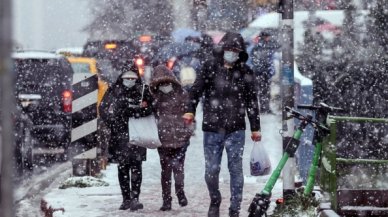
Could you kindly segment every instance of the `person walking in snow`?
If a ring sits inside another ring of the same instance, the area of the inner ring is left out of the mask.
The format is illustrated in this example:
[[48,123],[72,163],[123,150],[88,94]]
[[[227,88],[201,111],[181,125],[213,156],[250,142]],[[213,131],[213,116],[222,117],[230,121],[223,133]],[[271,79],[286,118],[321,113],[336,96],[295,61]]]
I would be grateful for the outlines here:
[[270,106],[270,90],[271,78],[275,73],[275,69],[273,61],[274,57],[273,57],[275,52],[280,46],[271,38],[271,34],[264,31],[260,33],[259,38],[258,44],[253,48],[251,52],[252,64],[252,68],[256,75],[257,76],[259,88],[258,88],[260,104],[260,113],[271,113]]
[[192,129],[185,125],[180,119],[185,112],[188,99],[188,95],[173,73],[164,65],[160,65],[155,68],[150,83],[150,87],[151,93],[154,99],[153,106],[156,116],[159,136],[162,146],[157,149],[160,157],[160,162],[162,170],[161,174],[161,178],[163,205],[159,210],[166,211],[171,210],[172,206],[171,188],[172,182],[171,177],[173,173],[175,184],[175,192],[180,206],[186,206],[188,203],[184,190],[184,164],[186,151],[189,145],[189,140],[192,134]]
[[230,199],[229,216],[234,217],[239,216],[239,212],[242,199],[244,181],[242,165],[242,161],[245,139],[245,131],[246,127],[245,118],[245,113],[247,113],[250,124],[252,141],[261,141],[259,108],[257,96],[256,83],[253,72],[245,63],[248,58],[245,48],[244,41],[241,35],[237,33],[227,32],[220,42],[221,48],[218,55],[213,59],[205,63],[200,74],[197,78],[189,93],[190,97],[189,105],[183,117],[185,123],[189,124],[194,120],[196,108],[203,95],[203,120],[205,167],[205,178],[210,197],[210,204],[208,212],[208,217],[218,217],[221,200],[221,194],[219,188],[219,177],[222,154],[224,148],[226,149],[229,173],[231,178],[230,183],[231,197]]
[[123,201],[119,209],[124,210],[130,209],[132,212],[143,208],[143,204],[139,202],[139,197],[142,180],[142,161],[146,161],[146,148],[129,144],[128,125],[129,117],[144,117],[152,114],[152,98],[149,92],[149,88],[145,85],[143,101],[140,103],[143,89],[143,84],[137,68],[133,66],[125,66],[121,68],[122,73],[114,84],[110,86],[104,96],[100,106],[101,118],[107,123],[111,130],[110,149],[113,159],[118,162],[118,175]]

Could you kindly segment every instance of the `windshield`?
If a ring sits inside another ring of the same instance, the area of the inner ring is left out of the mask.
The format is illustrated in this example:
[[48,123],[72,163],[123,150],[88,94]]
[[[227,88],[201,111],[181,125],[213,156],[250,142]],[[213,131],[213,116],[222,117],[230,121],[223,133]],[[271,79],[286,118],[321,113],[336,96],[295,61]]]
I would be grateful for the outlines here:
[[91,73],[90,66],[88,63],[71,63],[71,66],[75,74],[76,73]]

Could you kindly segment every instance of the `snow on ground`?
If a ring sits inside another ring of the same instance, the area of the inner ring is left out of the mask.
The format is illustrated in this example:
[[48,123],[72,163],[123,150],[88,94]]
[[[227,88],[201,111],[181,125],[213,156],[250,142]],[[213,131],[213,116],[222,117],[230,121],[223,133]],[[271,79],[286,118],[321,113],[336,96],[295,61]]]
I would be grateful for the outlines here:
[[[192,137],[190,145],[187,152],[185,164],[185,189],[189,204],[185,207],[180,207],[177,202],[175,195],[173,195],[173,204],[172,211],[166,212],[159,211],[162,201],[160,178],[160,170],[159,157],[156,150],[148,150],[147,160],[143,165],[143,180],[140,197],[140,202],[144,203],[144,209],[134,212],[118,210],[122,200],[117,177],[117,164],[111,164],[103,173],[103,181],[109,183],[109,186],[82,188],[75,188],[59,189],[58,186],[53,186],[52,190],[47,194],[44,197],[53,208],[64,208],[66,212],[56,211],[53,216],[85,217],[84,216],[96,217],[111,216],[119,217],[124,216],[132,216],[136,217],[147,216],[151,216],[156,217],[161,216],[200,217],[207,216],[207,212],[210,201],[204,178],[203,134],[201,128],[201,121],[198,119],[196,135]],[[261,120],[263,137],[262,142],[265,146],[267,151],[270,155],[272,166],[275,167],[282,154],[281,145],[281,137],[278,132],[281,127],[281,119],[280,115],[263,115]],[[250,154],[253,143],[250,138],[250,133],[247,129],[246,136],[246,143],[244,151],[244,168],[245,181],[243,199],[241,212],[241,216],[248,216],[247,210],[252,199],[256,193],[262,190],[269,176],[257,177],[250,176],[249,163]],[[224,151],[220,177],[220,188],[222,193],[221,216],[227,216],[228,212],[230,192],[229,187],[229,175],[226,160],[226,154]],[[274,200],[282,196],[282,183],[280,179],[274,188],[272,200]],[[202,112],[199,110],[197,119],[202,118]]]

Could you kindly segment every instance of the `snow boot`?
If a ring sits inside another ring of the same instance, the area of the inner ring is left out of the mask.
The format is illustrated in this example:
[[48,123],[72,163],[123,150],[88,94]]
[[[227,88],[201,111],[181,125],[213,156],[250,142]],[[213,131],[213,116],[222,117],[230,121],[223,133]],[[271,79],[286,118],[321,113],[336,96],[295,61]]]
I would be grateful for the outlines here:
[[181,207],[187,206],[188,205],[188,201],[186,197],[184,192],[181,192],[177,194],[178,202]]
[[219,217],[220,215],[220,211],[219,213],[220,206],[215,204],[211,204],[208,211],[208,217]]
[[229,210],[229,217],[239,217],[239,211],[234,210],[230,209]]
[[138,200],[139,199],[133,198],[130,203],[130,211],[136,211],[140,209],[143,209],[143,204],[138,201]]
[[131,201],[129,200],[124,200],[121,205],[120,204],[119,210],[126,210],[130,208],[131,206]]
[[162,207],[159,209],[162,211],[170,211],[172,208],[171,200],[167,200],[169,201],[164,201]]

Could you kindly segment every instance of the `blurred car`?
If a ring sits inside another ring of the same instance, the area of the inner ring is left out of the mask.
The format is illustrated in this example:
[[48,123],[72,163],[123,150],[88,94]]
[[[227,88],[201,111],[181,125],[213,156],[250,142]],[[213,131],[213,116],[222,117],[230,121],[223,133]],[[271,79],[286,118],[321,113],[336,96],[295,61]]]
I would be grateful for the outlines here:
[[[14,137],[14,145],[12,159],[14,160],[14,164],[12,164],[14,173],[13,174],[14,180],[18,181],[20,177],[26,174],[31,174],[32,170],[33,170],[34,160],[32,152],[32,149],[36,140],[32,137],[31,132],[33,128],[33,124],[31,118],[26,112],[26,111],[34,109],[41,96],[33,95],[35,96],[25,95],[21,95],[17,95],[15,99],[15,107],[11,111],[12,124]],[[0,126],[0,180],[3,161],[2,156],[3,158],[2,135],[2,126]],[[0,123],[2,123],[2,112],[0,109]],[[0,95],[2,90],[0,89]]]
[[97,74],[98,80],[98,91],[97,106],[98,108],[104,95],[108,88],[108,82],[104,81],[100,74],[100,73],[97,68],[97,62],[94,58],[78,57],[70,56],[66,58],[68,59],[75,74],[83,74],[81,73],[90,74]]
[[170,42],[170,38],[167,38],[152,34],[142,34],[132,39],[132,43],[135,50],[135,63],[139,70],[140,75],[142,76],[144,81],[148,84],[151,78],[152,70],[155,65],[155,58],[160,49],[166,44]]
[[85,57],[95,58],[98,61],[102,59],[109,60],[114,68],[119,69],[122,65],[127,63],[130,59],[131,61],[134,59],[135,49],[131,41],[129,40],[99,40],[95,41],[89,41],[84,45],[83,50],[82,56]]
[[39,99],[39,103],[32,109],[24,111],[32,120],[32,128],[31,135],[38,140],[36,145],[33,150],[33,155],[38,154],[65,154],[70,143],[71,139],[71,124],[72,102],[72,79],[73,71],[68,60],[62,56],[47,52],[23,51],[19,51],[12,54],[14,66],[13,67],[16,79],[15,90],[16,97],[25,96],[33,96]]
[[100,70],[100,78],[107,82],[111,84],[115,82],[120,74],[120,68],[125,64],[134,63],[136,50],[134,46],[132,41],[128,40],[98,40],[94,41],[88,41],[83,47],[83,52],[81,56],[84,57],[94,58],[97,62],[98,69]]
[[34,124],[30,114],[33,111],[38,108],[39,101],[41,100],[41,95],[37,94],[20,94],[16,96],[16,108],[13,113],[15,142],[14,156],[15,160],[15,175],[17,176],[26,174],[30,174],[33,170],[34,164],[34,147],[36,147],[38,143],[32,132],[34,128]]

